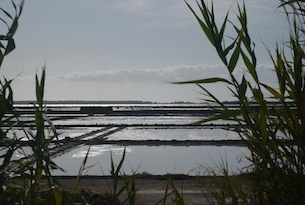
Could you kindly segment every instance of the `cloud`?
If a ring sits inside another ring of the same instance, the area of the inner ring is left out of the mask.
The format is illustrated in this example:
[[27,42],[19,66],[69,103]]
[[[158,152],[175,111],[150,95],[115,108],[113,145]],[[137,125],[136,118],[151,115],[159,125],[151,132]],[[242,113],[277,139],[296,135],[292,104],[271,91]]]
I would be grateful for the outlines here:
[[193,66],[179,65],[181,66],[176,66],[164,68],[150,69],[124,69],[108,71],[77,72],[62,75],[58,75],[57,78],[62,80],[77,81],[95,81],[111,83],[155,83],[159,84],[171,81],[180,81],[196,79],[200,76],[204,77],[208,76],[213,73],[218,74],[223,70],[222,66],[213,66],[209,65],[197,66]]
[[[221,65],[182,65],[169,67],[152,69],[125,69],[106,71],[76,72],[53,76],[47,74],[46,83],[46,99],[51,100],[102,100],[142,100],[163,102],[184,101],[197,101],[203,97],[200,93],[203,91],[194,85],[175,85],[168,83],[175,81],[182,81],[213,77],[220,77],[229,78],[226,68]],[[35,76],[27,76],[19,75],[13,82],[15,99],[22,100],[35,99]],[[260,64],[257,68],[261,81],[269,85],[274,86],[277,80],[275,74],[271,72],[273,68],[270,64]],[[225,84],[209,84],[204,87],[217,96],[222,100],[232,100],[232,94],[227,88]],[[237,67],[234,75],[240,80],[243,74],[249,75],[242,68]]]
[[[124,69],[108,71],[75,72],[55,76],[60,80],[66,81],[89,82],[114,83],[136,83],[155,84],[159,84],[171,82],[183,81],[194,80],[203,78],[216,77],[220,77],[227,78],[228,74],[225,67],[222,65],[197,65],[193,66],[189,65],[178,65],[180,66],[175,66],[163,68],[149,69]],[[266,75],[263,73],[270,72],[272,67],[269,65],[259,65],[258,68],[259,73],[262,73],[263,81],[268,80],[266,79],[270,74]],[[246,73],[241,68],[237,68],[234,74],[238,77],[240,77]]]

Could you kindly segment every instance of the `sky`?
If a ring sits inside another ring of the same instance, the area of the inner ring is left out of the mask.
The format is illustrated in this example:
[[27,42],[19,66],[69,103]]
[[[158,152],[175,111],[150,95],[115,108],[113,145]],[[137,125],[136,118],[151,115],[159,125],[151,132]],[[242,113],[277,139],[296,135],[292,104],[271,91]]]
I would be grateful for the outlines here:
[[[203,96],[200,89],[194,85],[178,85],[169,83],[171,82],[200,79],[210,77],[227,77],[227,73],[193,15],[183,0],[66,0],[25,0],[24,6],[15,38],[16,48],[11,54],[7,56],[0,70],[0,75],[10,79],[13,78],[14,100],[35,100],[35,74],[40,75],[42,66],[46,66],[46,76],[45,100],[138,100],[158,102],[173,102],[177,101],[202,102]],[[264,81],[275,83],[275,78],[271,71],[272,65],[264,44],[271,48],[275,46],[276,42],[283,42],[287,33],[287,24],[284,16],[279,9],[276,9],[279,4],[279,0],[246,0],[246,5],[250,32],[255,45],[258,62],[258,69]],[[230,19],[236,23],[236,4],[244,2],[237,0],[214,0],[215,15],[219,24],[230,9]],[[232,100],[232,96],[224,85],[210,85],[206,87],[222,100]],[[197,11],[196,1],[186,0]],[[241,65],[237,70],[237,75],[243,75],[243,69]],[[9,8],[8,0],[1,0],[1,4],[6,3],[5,8]]]

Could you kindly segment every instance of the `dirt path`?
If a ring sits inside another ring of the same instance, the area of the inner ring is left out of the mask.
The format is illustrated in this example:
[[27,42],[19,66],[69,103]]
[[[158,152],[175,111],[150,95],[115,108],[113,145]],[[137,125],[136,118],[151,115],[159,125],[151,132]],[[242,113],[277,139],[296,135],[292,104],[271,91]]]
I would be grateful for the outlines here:
[[[208,204],[208,198],[211,199],[211,195],[208,193],[207,188],[211,182],[211,177],[200,177],[179,176],[175,176],[173,179],[174,184],[179,193],[187,204],[203,205]],[[136,188],[139,188],[137,195],[136,204],[142,205],[143,204],[148,205],[163,204],[167,185],[168,181],[166,176],[151,176],[147,177],[143,177],[136,179]],[[77,189],[91,190],[92,194],[97,193],[97,194],[109,192],[110,193],[112,189],[112,180],[108,177],[89,176],[87,177],[82,177]],[[59,177],[57,179],[63,187],[67,190],[72,190],[75,184],[76,177]],[[174,195],[172,192],[166,200],[166,204],[173,204],[171,199],[174,199]],[[170,193],[172,190],[171,186],[167,192]],[[121,196],[121,201],[124,200],[125,196]],[[119,185],[121,188],[122,184]]]

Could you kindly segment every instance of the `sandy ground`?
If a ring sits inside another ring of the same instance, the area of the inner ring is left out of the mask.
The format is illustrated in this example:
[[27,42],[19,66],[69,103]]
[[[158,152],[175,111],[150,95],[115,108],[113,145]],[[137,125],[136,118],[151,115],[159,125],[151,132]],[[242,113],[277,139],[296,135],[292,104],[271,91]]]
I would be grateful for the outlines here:
[[[173,181],[175,186],[179,193],[187,204],[202,205],[209,204],[209,200],[211,200],[211,196],[208,192],[208,187],[212,181],[210,177],[200,177],[178,176],[174,176],[172,181]],[[136,179],[136,188],[139,188],[136,198],[136,204],[143,204],[148,205],[163,204],[167,185],[168,181],[166,176],[147,176]],[[112,193],[112,180],[108,177],[90,176],[86,177],[86,176],[81,178],[78,187],[79,190],[83,189],[89,191],[93,193]],[[67,190],[72,190],[75,184],[76,177],[58,177],[57,179],[63,187]],[[173,204],[172,200],[175,198],[173,193],[167,197],[165,204]],[[127,196],[121,196],[120,200],[123,201]],[[171,185],[168,192],[169,194],[172,190]],[[118,187],[122,187],[121,183]]]

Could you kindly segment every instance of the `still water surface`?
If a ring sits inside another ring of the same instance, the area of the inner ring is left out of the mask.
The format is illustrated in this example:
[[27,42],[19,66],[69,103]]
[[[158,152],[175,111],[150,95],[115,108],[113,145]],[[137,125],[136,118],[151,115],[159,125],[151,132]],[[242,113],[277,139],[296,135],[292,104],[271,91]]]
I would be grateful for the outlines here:
[[[191,174],[189,175],[207,174],[207,168],[211,168],[217,172],[217,166],[221,165],[221,161],[226,160],[228,163],[230,174],[244,172],[249,164],[243,157],[249,155],[249,151],[244,147],[222,146],[190,146],[186,147],[170,146],[128,146],[126,149],[126,157],[123,166],[124,173],[130,174],[134,171],[141,173],[146,172],[152,174],[165,174],[169,173],[176,174]],[[90,147],[90,150],[87,165],[88,169],[83,173],[90,175],[108,175],[110,172],[110,165],[111,163],[110,156],[112,153],[115,164],[118,164],[123,154],[124,147],[105,145],[95,145]],[[59,175],[77,175],[80,166],[90,146],[82,146],[54,159],[57,164],[65,169],[66,173],[59,171],[55,171],[54,174]]]
[[[238,173],[245,170],[249,164],[244,156],[249,156],[249,152],[245,147],[227,146],[132,146],[122,147],[115,145],[91,145],[88,160],[86,165],[91,168],[87,168],[83,174],[96,175],[109,174],[110,166],[110,154],[112,153],[114,161],[118,165],[124,149],[126,149],[126,156],[123,167],[125,173],[130,174],[135,171],[140,173],[145,172],[152,174],[164,174],[168,173],[177,174],[189,174],[193,175],[202,174],[206,174],[208,167],[215,169],[222,161],[227,161],[230,173]],[[110,125],[115,126],[142,124],[143,125],[184,125],[193,123],[201,120],[203,116],[120,116],[95,115],[91,116],[86,115],[73,117],[50,115],[51,120],[55,126],[71,126],[57,129],[60,134],[58,139],[63,139],[66,137],[74,138]],[[127,127],[122,130],[107,136],[107,140],[214,140],[239,139],[239,136],[234,132],[222,129],[207,128],[209,129],[195,128],[190,129],[182,128],[171,128],[131,127]],[[66,152],[58,157],[54,158],[55,162],[67,172],[55,171],[52,174],[59,175],[77,175],[82,162],[89,148],[87,145],[82,145]],[[56,109],[72,110],[77,108],[66,105]],[[230,122],[222,121],[218,121],[214,124],[227,124]],[[112,105],[117,109],[128,109],[122,106]],[[24,120],[30,119],[32,117],[24,117]]]

